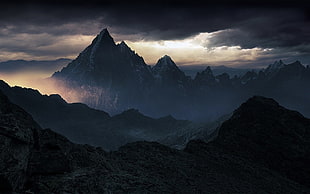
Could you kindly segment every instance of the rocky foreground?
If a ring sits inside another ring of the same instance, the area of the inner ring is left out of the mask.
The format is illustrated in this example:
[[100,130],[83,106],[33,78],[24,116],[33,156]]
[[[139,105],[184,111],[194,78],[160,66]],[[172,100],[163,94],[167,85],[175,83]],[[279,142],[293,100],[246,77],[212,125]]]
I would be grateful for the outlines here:
[[0,193],[127,193],[310,193],[310,121],[297,112],[288,110],[280,106],[274,100],[262,97],[253,97],[239,107],[230,119],[223,123],[219,130],[218,138],[208,144],[200,140],[194,140],[189,142],[184,150],[175,150],[155,142],[137,142],[126,144],[117,151],[107,152],[100,148],[72,143],[66,138],[48,129],[43,129],[21,108],[13,104],[1,92],[0,102]]

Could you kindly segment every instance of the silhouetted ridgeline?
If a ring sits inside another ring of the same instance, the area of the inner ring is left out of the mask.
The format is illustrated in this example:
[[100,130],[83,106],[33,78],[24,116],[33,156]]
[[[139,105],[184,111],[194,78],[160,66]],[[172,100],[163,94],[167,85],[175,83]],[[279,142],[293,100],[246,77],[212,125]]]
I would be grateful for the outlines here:
[[165,55],[153,67],[149,66],[144,62],[143,58],[133,51],[123,42],[116,44],[105,28],[79,56],[60,71],[53,74],[52,79],[57,80],[67,88],[65,92],[76,91],[81,102],[85,103],[91,107],[109,112],[111,114],[117,114],[131,108],[137,109],[143,113],[155,117],[171,114],[174,118],[200,121],[213,120],[232,111],[242,102],[253,95],[261,95],[274,98],[286,106],[299,111],[310,117],[310,95],[308,87],[310,83],[310,68],[302,65],[299,61],[289,64],[285,64],[281,61],[277,61],[266,68],[261,70],[251,71],[231,77],[227,72],[215,76],[210,66],[198,73],[192,78],[181,71],[169,56]]
[[[69,104],[58,95],[42,95],[36,90],[18,87],[12,87],[0,80],[0,90],[8,96],[10,100],[20,106],[32,115],[35,120],[44,128],[52,128],[57,132],[67,137],[72,141],[78,143],[86,143],[96,146],[100,146],[108,150],[114,150],[126,143],[139,140],[160,141],[170,134],[183,131],[191,131],[197,129],[208,132],[208,127],[203,124],[194,124],[193,122],[182,120],[177,120],[170,116],[163,117],[156,119],[144,115],[134,108],[112,117],[107,113],[103,111],[93,109],[84,104],[78,103]],[[187,143],[189,139],[184,142]]]
[[207,143],[200,140],[194,140],[189,142],[184,150],[175,150],[155,142],[149,142],[143,141],[130,143],[113,152],[109,152],[87,145],[80,145],[72,143],[66,138],[48,129],[42,129],[26,111],[11,103],[0,91],[0,150],[0,193],[62,193],[66,192],[73,193],[175,193],[310,193],[309,174],[310,138],[309,133],[310,121],[297,112],[288,110],[278,105],[274,100],[262,97],[253,97],[237,109],[229,120],[224,123],[219,129],[219,135],[214,141]]

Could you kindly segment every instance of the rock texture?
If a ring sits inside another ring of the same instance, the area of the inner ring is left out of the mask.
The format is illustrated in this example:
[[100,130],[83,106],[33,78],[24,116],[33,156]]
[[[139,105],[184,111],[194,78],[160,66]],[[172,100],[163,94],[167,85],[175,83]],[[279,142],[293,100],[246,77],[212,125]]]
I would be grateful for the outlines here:
[[261,164],[267,168],[271,169],[286,177],[306,185],[310,187],[310,181],[309,177],[310,173],[310,120],[305,118],[298,112],[285,109],[272,99],[255,96],[251,98],[240,106],[234,113],[232,117],[221,126],[217,139],[211,143],[216,147],[241,157],[246,158],[255,163]]
[[[9,102],[6,96],[0,93],[0,137],[1,141],[0,170],[0,193],[142,193],[309,193],[309,164],[308,160],[309,152],[309,120],[296,112],[288,110],[278,105],[275,101],[261,97],[255,97],[249,100],[236,110],[232,117],[221,126],[218,137],[210,143],[206,143],[200,140],[194,140],[188,143],[184,150],[176,150],[155,142],[147,142],[143,141],[130,143],[113,152],[106,152],[100,148],[72,143],[66,138],[48,129],[42,130],[24,110]],[[278,153],[277,158],[270,155]],[[272,165],[278,163],[278,168]]]

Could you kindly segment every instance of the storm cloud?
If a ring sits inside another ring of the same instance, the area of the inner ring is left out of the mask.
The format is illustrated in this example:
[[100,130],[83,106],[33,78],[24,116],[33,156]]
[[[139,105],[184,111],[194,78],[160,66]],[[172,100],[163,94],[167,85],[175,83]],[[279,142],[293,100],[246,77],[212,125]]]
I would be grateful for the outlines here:
[[[187,3],[183,1],[156,2],[152,1],[147,3],[135,2],[111,2],[88,1],[83,3],[79,2],[49,3],[41,4],[36,2],[16,4],[10,3],[3,4],[0,9],[0,52],[21,53],[31,56],[45,56],[58,57],[75,56],[83,49],[100,30],[107,27],[117,41],[126,40],[133,41],[147,41],[180,40],[195,36],[201,33],[211,33],[212,35],[203,45],[208,49],[226,46],[238,46],[242,49],[260,48],[273,50],[269,56],[276,56],[281,53],[304,57],[310,54],[309,48],[310,42],[310,25],[309,6],[305,3],[286,1],[271,4],[263,1],[250,4],[242,1],[236,2],[222,1],[206,4],[191,2]],[[70,43],[69,37],[82,38],[82,34],[84,39],[79,42]]]

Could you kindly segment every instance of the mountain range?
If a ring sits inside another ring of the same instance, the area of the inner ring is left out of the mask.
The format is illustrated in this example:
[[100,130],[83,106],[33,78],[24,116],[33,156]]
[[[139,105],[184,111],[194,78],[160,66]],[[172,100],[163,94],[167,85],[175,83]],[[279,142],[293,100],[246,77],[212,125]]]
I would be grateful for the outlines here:
[[0,72],[3,73],[11,73],[23,71],[38,71],[51,72],[56,71],[61,68],[62,68],[71,61],[70,59],[60,58],[62,59],[52,60],[47,60],[41,61],[33,60],[29,61],[25,60],[12,60],[8,61],[0,62]]
[[260,69],[256,68],[246,68],[230,67],[222,65],[218,66],[208,65],[203,64],[199,65],[185,65],[179,66],[180,70],[182,70],[185,74],[191,76],[189,77],[193,78],[196,76],[197,72],[200,72],[206,69],[207,66],[211,66],[209,67],[211,68],[213,73],[215,76],[220,75],[224,73],[226,73],[231,77],[237,76],[241,76],[245,74],[246,72],[254,70],[256,71]]
[[[177,120],[170,115],[158,118],[153,118],[143,115],[136,109],[130,109],[116,115],[112,116],[103,111],[91,108],[84,104],[80,103],[68,103],[56,94],[47,96],[41,94],[36,90],[28,88],[15,87],[11,87],[3,81],[0,81],[0,90],[9,97],[12,102],[18,105],[31,114],[35,121],[45,128],[51,128],[57,132],[65,136],[75,143],[89,144],[95,146],[100,146],[107,150],[114,150],[127,143],[140,140],[158,141],[174,147],[184,146],[189,140],[194,138],[194,135],[188,134],[197,131],[204,134],[206,140],[208,138],[208,134],[215,129],[210,128],[207,123],[196,123],[184,120]],[[168,136],[174,137],[181,136],[185,140],[181,141],[173,138],[168,140]]]
[[207,143],[201,140],[191,140],[184,149],[178,150],[167,147],[156,142],[139,141],[127,144],[115,151],[107,152],[101,148],[84,145],[74,144],[63,136],[49,129],[42,129],[25,110],[14,104],[0,91],[0,150],[0,193],[7,193],[148,193],[306,193],[310,193],[310,127],[310,120],[304,117],[300,113],[286,109],[272,99],[259,96],[252,97],[235,110],[231,117],[218,128],[218,134],[211,142]]
[[60,71],[54,73],[51,79],[59,81],[59,85],[65,85],[66,89],[64,92],[76,91],[81,102],[85,103],[93,108],[104,110],[112,114],[118,114],[123,111],[133,108],[153,117],[157,117],[170,114],[179,119],[202,121],[210,121],[231,112],[242,102],[251,96],[256,95],[268,96],[274,98],[286,106],[298,110],[309,117],[310,109],[308,86],[310,82],[310,68],[303,65],[298,61],[288,64],[278,61],[264,69],[248,71],[240,75],[231,76],[227,73],[215,75],[210,67],[206,67],[203,71],[197,73],[195,77],[187,76],[175,63],[170,56],[166,55],[159,59],[156,65],[151,67],[144,62],[143,58],[128,47],[124,41],[117,45],[105,28],[79,56]]

